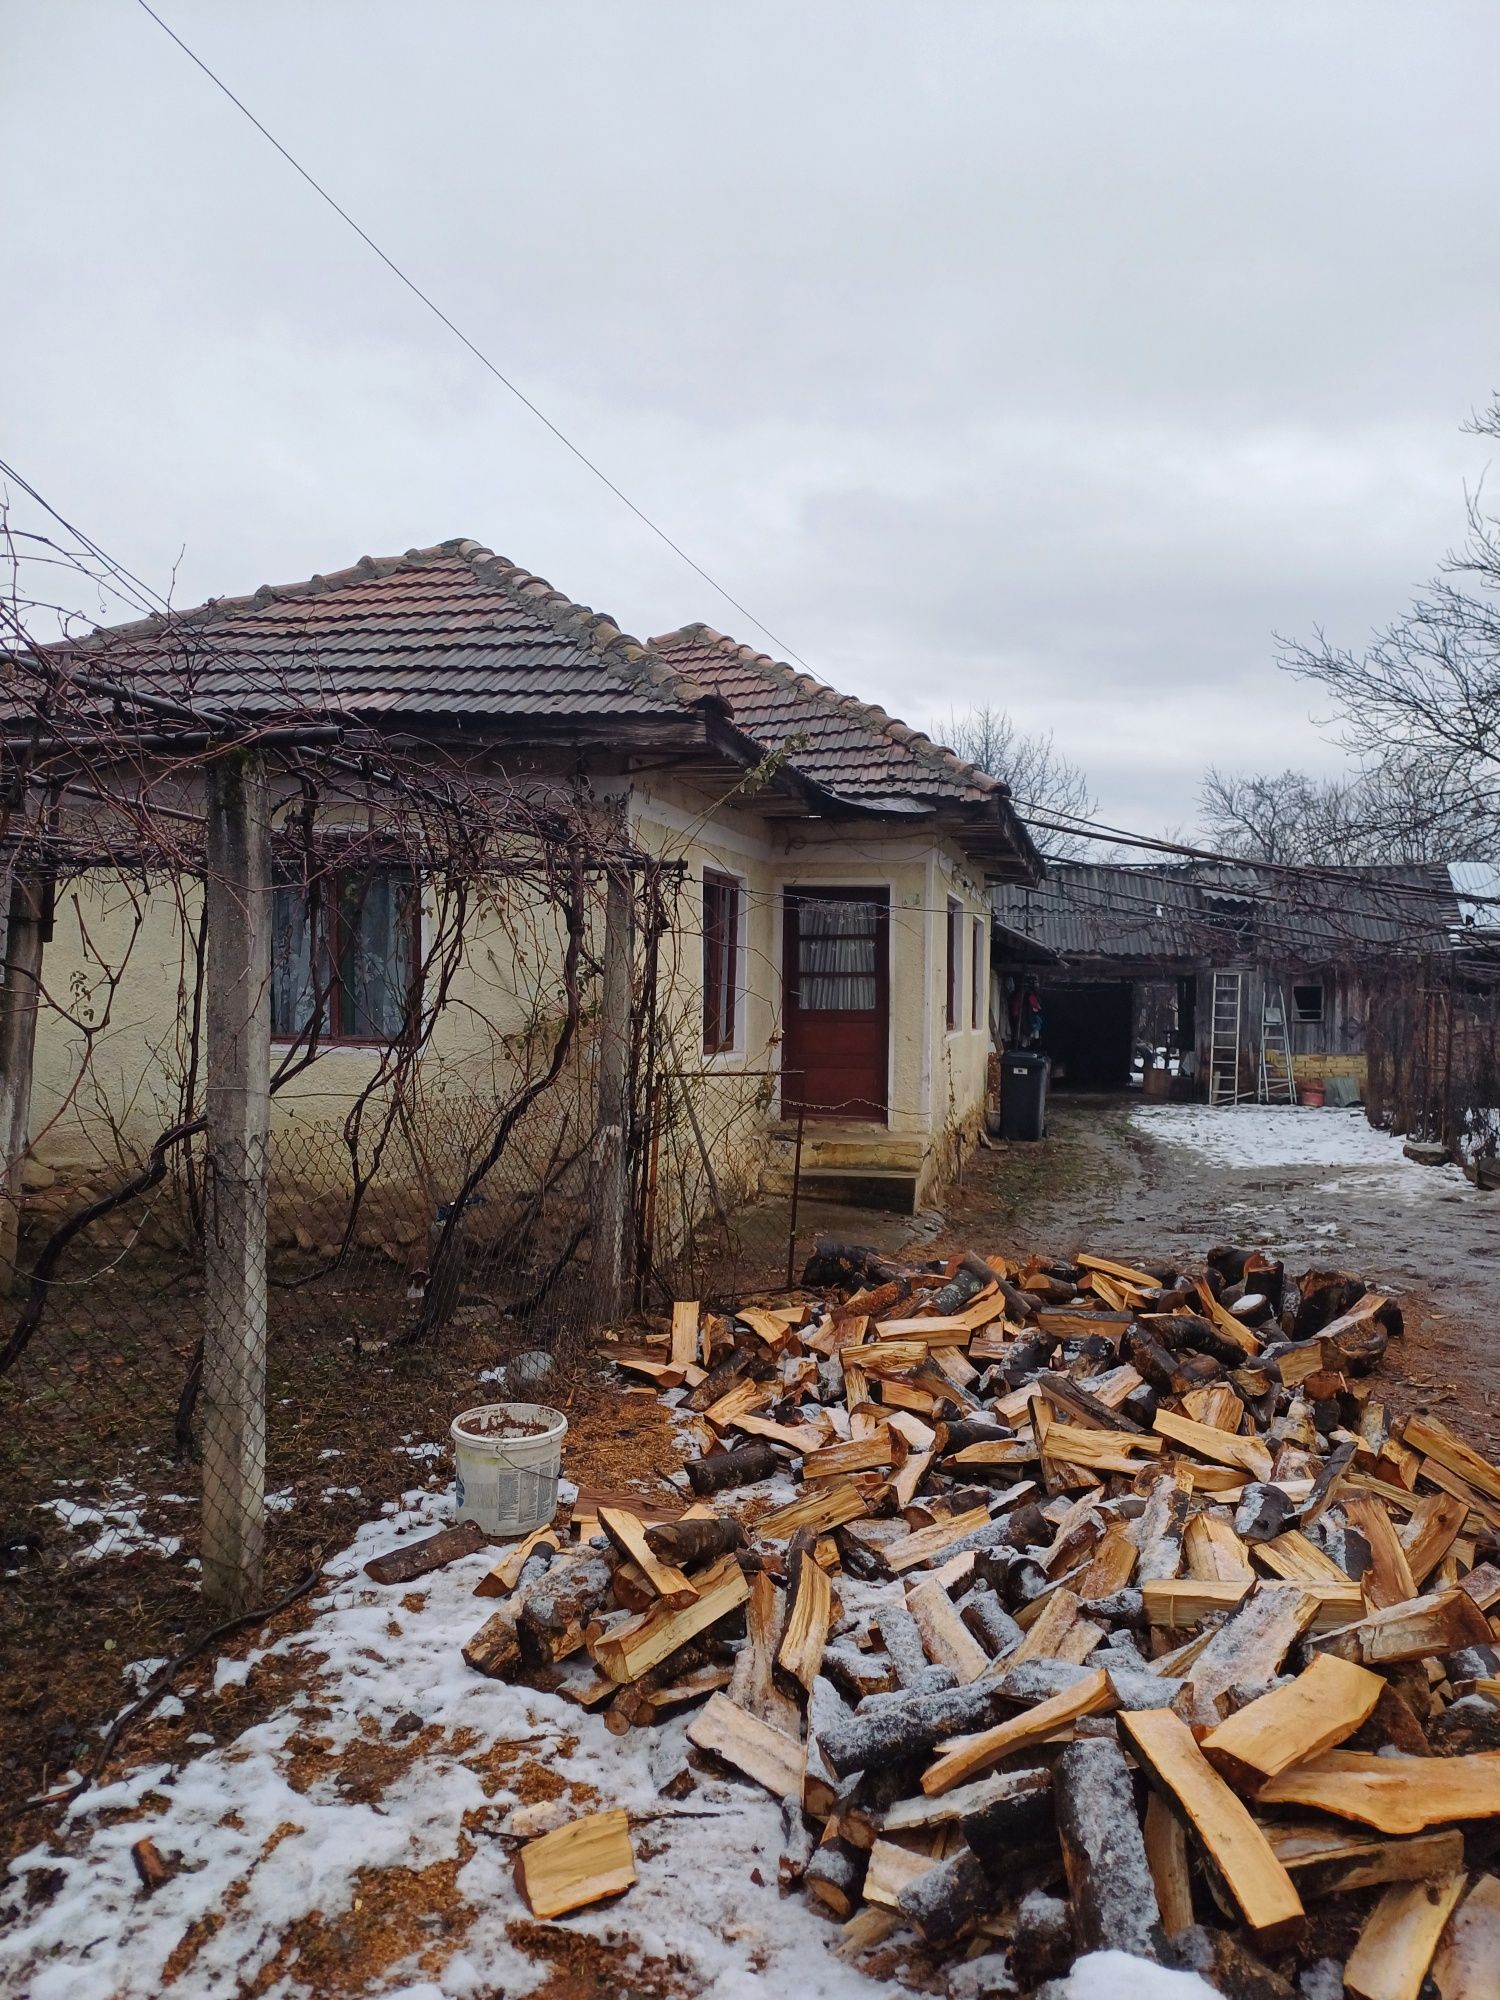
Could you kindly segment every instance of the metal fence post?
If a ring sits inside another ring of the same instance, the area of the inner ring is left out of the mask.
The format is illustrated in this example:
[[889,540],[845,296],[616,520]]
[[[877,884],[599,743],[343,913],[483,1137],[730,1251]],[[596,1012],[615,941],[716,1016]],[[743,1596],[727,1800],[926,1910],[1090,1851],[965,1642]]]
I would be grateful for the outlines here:
[[799,1103],[798,1107],[791,1196],[786,1279],[786,1285],[790,1289],[795,1281],[796,1251],[800,1198],[800,1179],[804,1132],[805,1104]]
[[210,764],[206,777],[207,833],[206,1160],[203,1427],[202,1587],[207,1600],[236,1612],[256,1602],[260,1594],[265,1526],[266,1358],[266,1233],[270,1031],[270,880],[268,796],[264,764],[254,753],[240,753]]

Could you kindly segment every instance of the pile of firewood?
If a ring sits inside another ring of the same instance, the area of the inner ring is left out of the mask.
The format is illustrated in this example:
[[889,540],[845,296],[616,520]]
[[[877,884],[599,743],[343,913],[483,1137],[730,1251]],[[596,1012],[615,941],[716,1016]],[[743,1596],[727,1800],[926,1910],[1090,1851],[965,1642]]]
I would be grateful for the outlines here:
[[[966,1258],[921,1271],[821,1242],[798,1298],[718,1317],[681,1304],[667,1330],[617,1354],[619,1367],[677,1406],[697,1443],[681,1508],[582,1493],[568,1531],[545,1530],[506,1554],[479,1588],[502,1601],[464,1650],[475,1670],[552,1687],[628,1731],[692,1705],[690,1761],[663,1759],[662,1790],[679,1798],[701,1769],[730,1769],[782,1800],[781,1880],[838,1919],[849,1958],[947,1979],[955,1996],[1031,1993],[1104,1947],[1192,1970],[1243,2000],[1346,1991],[1365,2000],[1415,2000],[1430,1972],[1444,2000],[1500,1991],[1500,1747],[1500,1471],[1430,1416],[1392,1420],[1367,1377],[1402,1324],[1397,1302],[1340,1273],[1309,1273],[1294,1288],[1264,1255],[1220,1249],[1196,1272],[1080,1255],[1070,1263]],[[519,1849],[518,1875],[537,1915],[551,1916],[623,1889],[635,1878],[626,1815],[615,1811],[557,1827]]]

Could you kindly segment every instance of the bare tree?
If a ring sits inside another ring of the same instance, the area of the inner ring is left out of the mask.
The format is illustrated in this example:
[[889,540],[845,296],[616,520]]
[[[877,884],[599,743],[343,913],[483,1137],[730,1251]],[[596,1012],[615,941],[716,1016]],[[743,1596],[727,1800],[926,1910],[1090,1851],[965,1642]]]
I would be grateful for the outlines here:
[[[1030,733],[1019,728],[1006,710],[987,704],[950,714],[946,732],[949,746],[966,761],[1007,783],[1023,819],[1068,821],[1093,819],[1098,808],[1085,772],[1057,748],[1053,734]],[[1091,847],[1087,836],[1043,824],[1029,826],[1038,849],[1051,858],[1069,860],[1083,859]]]
[[[1405,835],[1453,855],[1488,854],[1500,839],[1500,574],[1500,517],[1486,508],[1481,489],[1468,495],[1468,537],[1409,609],[1360,651],[1333,646],[1320,631],[1310,643],[1285,643],[1281,662],[1290,672],[1323,686],[1332,697],[1341,740],[1379,780],[1372,793],[1371,830],[1391,833],[1407,814]],[[1500,400],[1468,425],[1477,434],[1500,438]]]
[[1443,794],[1411,760],[1389,754],[1378,763],[1324,779],[1290,769],[1274,774],[1233,774],[1210,767],[1199,793],[1199,824],[1209,845],[1232,855],[1263,862],[1353,866],[1442,859],[1464,850],[1464,841],[1455,846],[1455,819]]

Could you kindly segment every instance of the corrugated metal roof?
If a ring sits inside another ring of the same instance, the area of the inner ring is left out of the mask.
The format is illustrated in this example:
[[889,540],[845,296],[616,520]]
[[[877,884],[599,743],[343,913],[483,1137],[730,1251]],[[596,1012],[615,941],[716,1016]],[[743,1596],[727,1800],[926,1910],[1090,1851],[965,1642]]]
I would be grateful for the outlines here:
[[1187,862],[1154,865],[1051,863],[1047,880],[1032,888],[1003,886],[992,892],[996,920],[1008,933],[1066,961],[1221,963],[1258,956],[1311,965],[1331,963],[1370,952],[1446,950],[1460,919],[1448,872],[1439,864],[1320,871],[1302,877],[1250,864]]

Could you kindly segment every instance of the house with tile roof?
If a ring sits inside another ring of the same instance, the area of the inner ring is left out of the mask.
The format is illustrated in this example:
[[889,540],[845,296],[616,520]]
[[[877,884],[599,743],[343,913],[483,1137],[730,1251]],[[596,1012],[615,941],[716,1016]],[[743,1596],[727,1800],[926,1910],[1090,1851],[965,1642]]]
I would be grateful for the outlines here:
[[[990,886],[1038,880],[1042,865],[1003,785],[883,712],[699,624],[644,642],[471,540],[456,540],[95,634],[71,647],[160,703],[191,699],[195,712],[272,724],[286,712],[398,737],[444,766],[456,757],[521,787],[562,786],[614,804],[635,847],[669,864],[673,890],[666,933],[657,942],[656,1061],[701,1094],[704,1124],[764,1183],[787,1169],[800,1122],[805,1176],[912,1207],[943,1182],[979,1129],[986,1095]],[[142,1143],[160,1124],[163,1024],[175,1016],[183,948],[180,926],[165,904],[113,995],[107,1058],[95,1051],[89,1091],[78,1091],[79,1037],[61,1009],[39,1024],[31,1126],[40,1158],[56,1168],[97,1159],[101,1144]],[[381,1040],[404,1018],[400,988],[414,961],[392,891],[361,882],[348,991],[336,980],[328,1049],[307,1081],[277,1094],[275,1120],[338,1122]],[[433,1032],[430,1058],[478,1088],[509,1028],[496,994],[515,941],[479,918],[469,958],[492,979],[483,1004],[459,988]],[[271,993],[273,1035],[287,1032],[319,944],[294,884],[277,888]],[[83,980],[112,919],[102,885],[60,901],[47,978],[54,992]]]

